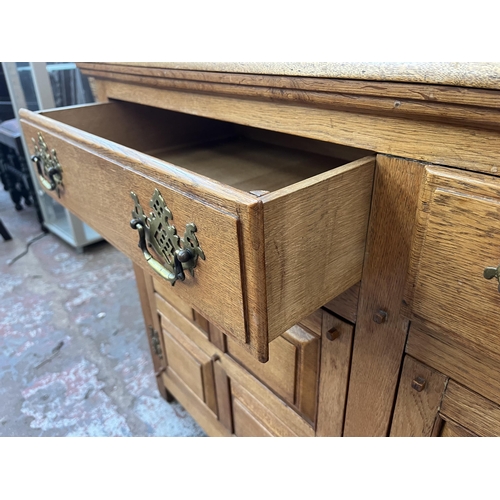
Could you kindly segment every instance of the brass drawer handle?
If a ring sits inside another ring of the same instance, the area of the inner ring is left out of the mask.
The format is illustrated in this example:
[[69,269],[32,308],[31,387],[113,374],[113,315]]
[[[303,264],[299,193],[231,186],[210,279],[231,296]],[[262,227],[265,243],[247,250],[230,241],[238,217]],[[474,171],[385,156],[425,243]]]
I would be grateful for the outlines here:
[[496,277],[499,282],[499,286],[498,288],[500,293],[500,264],[497,268],[491,267],[486,267],[484,270],[483,274],[484,278],[488,279],[489,280]]
[[[188,270],[194,277],[194,269],[197,265],[198,257],[205,260],[205,256],[194,233],[197,229],[194,223],[187,223],[183,239],[179,237],[175,227],[168,222],[174,218],[157,188],[150,201],[150,206],[153,210],[148,217],[144,213],[137,196],[134,192],[130,193],[135,205],[130,223],[131,227],[139,232],[139,245],[149,266],[162,277],[170,282],[173,286],[177,280],[184,281],[185,277],[184,271]],[[148,249],[153,248],[154,252],[164,260],[164,264],[155,259]]]
[[56,151],[53,148],[50,153],[41,133],[38,133],[38,145],[33,138],[34,148],[34,154],[30,159],[36,164],[39,181],[46,190],[51,191],[56,190],[59,198],[62,185],[62,168],[57,157]]

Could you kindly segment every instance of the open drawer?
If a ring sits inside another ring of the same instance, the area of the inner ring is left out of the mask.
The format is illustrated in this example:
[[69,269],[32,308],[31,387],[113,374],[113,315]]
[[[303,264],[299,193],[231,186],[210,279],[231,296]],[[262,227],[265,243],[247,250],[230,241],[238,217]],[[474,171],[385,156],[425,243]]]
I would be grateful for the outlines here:
[[21,110],[21,122],[28,145],[34,155],[41,182],[51,195],[144,269],[175,283],[174,291],[178,296],[262,361],[267,360],[269,343],[303,318],[360,280],[370,204],[375,158],[358,151],[351,152],[351,162],[336,156],[334,145],[136,104],[116,101],[35,113]]

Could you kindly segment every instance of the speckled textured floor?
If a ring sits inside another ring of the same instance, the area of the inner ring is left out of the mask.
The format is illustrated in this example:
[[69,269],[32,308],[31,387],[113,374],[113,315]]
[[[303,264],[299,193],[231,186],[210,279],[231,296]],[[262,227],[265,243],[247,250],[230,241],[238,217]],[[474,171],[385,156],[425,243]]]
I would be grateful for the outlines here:
[[88,247],[82,255],[50,233],[31,245],[27,254],[9,266],[7,262],[25,249],[27,240],[41,233],[34,210],[30,207],[16,213],[7,193],[0,187],[0,217],[14,238],[6,243],[0,237],[0,436],[204,436],[203,432],[178,403],[168,404],[159,395],[154,376],[131,261],[105,242]]

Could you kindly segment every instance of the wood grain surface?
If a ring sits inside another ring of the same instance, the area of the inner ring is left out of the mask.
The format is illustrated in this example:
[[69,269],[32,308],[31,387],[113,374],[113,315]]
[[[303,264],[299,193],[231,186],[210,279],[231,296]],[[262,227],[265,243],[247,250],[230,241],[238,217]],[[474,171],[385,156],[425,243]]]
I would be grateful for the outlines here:
[[498,325],[500,321],[500,296],[497,279],[487,281],[483,276],[483,271],[487,266],[496,267],[500,264],[500,227],[498,215],[500,211],[500,181],[496,178],[449,169],[428,167],[419,204],[418,219],[415,232],[409,280],[405,295],[412,317],[422,318],[462,339],[463,343],[491,358],[500,362],[500,339]]
[[[390,99],[374,109],[372,102],[357,108],[356,103],[363,100],[358,96],[353,96],[341,105],[329,96],[321,95],[320,102],[314,102],[314,96],[300,94],[288,99],[284,104],[283,98],[265,97],[265,93],[260,87],[251,95],[227,95],[223,93],[157,87],[109,80],[105,83],[110,99],[117,99],[170,109],[294,135],[312,138],[367,150],[445,165],[450,165],[499,175],[500,146],[497,146],[499,121],[498,101],[491,108],[445,104],[443,109],[434,109],[434,103]],[[289,93],[280,89],[271,89],[279,96]],[[304,122],[314,126],[303,127]]]
[[206,406],[204,402],[200,401],[188,387],[172,372],[167,370],[167,372],[162,374],[163,383],[167,389],[175,398],[189,413],[209,436],[218,437],[228,437],[232,435],[230,430],[224,424],[218,420],[216,415]]
[[482,397],[459,384],[453,381],[450,381],[444,396],[440,412],[478,436],[489,436],[496,437],[500,435],[500,406]]
[[231,396],[230,383],[229,379],[219,363],[213,363],[214,378],[217,402],[217,412],[219,421],[232,433],[233,431],[233,411],[231,403]]
[[430,324],[425,326],[420,322],[414,321],[411,325],[406,348],[407,353],[432,367],[494,402],[500,405],[500,364],[497,359],[493,359],[469,345],[464,344],[463,339],[447,330],[432,328]]
[[252,397],[248,399],[248,405],[255,405],[254,407],[259,409],[253,410],[258,414],[263,415],[271,421],[279,420],[280,423],[294,435],[306,437],[310,437],[314,436],[314,431],[312,425],[299,415],[296,411],[275,395],[264,385],[250,374],[226,354],[222,356],[216,363],[221,363],[222,367],[230,379],[232,391],[236,385],[240,387]]
[[248,409],[244,405],[238,398],[234,398],[232,403],[234,419],[234,432],[237,437],[273,437],[274,435],[259,419],[259,418]]
[[[223,87],[227,88],[226,92],[235,92],[246,87],[261,87],[259,94],[285,94],[291,90],[299,90],[309,92],[320,92],[335,96],[335,94],[351,96],[351,106],[355,108],[357,103],[353,96],[376,97],[385,97],[430,103],[450,103],[474,106],[498,108],[499,100],[498,93],[493,90],[484,90],[458,84],[452,86],[426,83],[383,81],[379,79],[368,81],[361,81],[347,77],[303,77],[298,75],[244,74],[232,72],[222,72],[169,68],[150,67],[114,64],[103,64],[81,63],[80,66],[87,75],[94,75],[100,77],[97,81],[103,84],[108,80],[135,82],[165,88],[183,88],[188,89],[190,84],[205,84],[205,90],[224,92]],[[278,88],[281,92],[275,92]]]
[[310,333],[298,325],[294,325],[281,336],[296,347],[296,354],[295,387],[294,401],[294,405],[299,411],[303,415],[308,418],[311,422],[315,422],[318,396],[318,384],[320,347],[321,343],[320,338]]
[[[166,367],[166,357],[160,357],[157,353],[152,343],[150,332],[150,326],[157,332],[161,332],[160,324],[156,309],[152,279],[149,274],[144,273],[142,269],[134,263],[133,267],[137,285],[141,307],[145,324],[145,332],[148,339],[148,344],[150,348],[153,365],[159,391],[163,398],[167,399],[166,390],[160,375]],[[163,353],[165,350],[163,343],[162,335],[158,334],[159,341]]]
[[[308,77],[345,78],[351,79],[435,83],[442,85],[465,85],[471,87],[483,87],[500,88],[500,64],[495,62],[375,62],[312,62],[308,63],[300,62],[248,62],[242,63],[230,62],[117,62],[115,63],[92,63],[104,66],[115,65],[144,68],[174,69],[252,74],[275,75],[284,75]],[[90,63],[78,63],[79,68],[84,68]]]
[[[316,435],[322,437],[328,436],[339,437],[343,435],[344,421],[353,337],[353,327],[323,310],[322,336],[321,343],[321,362],[319,376],[318,403]],[[328,332],[338,331],[338,336],[333,340],[328,339]]]
[[[445,375],[425,365],[407,355],[404,361],[390,433],[390,437],[430,437],[433,430],[448,379]],[[414,380],[419,383],[416,390],[413,386]]]
[[270,339],[275,338],[289,328],[333,298],[358,282],[361,277],[372,189],[375,159],[368,157],[304,181],[261,198],[264,205],[266,288],[268,299],[268,334]]
[[261,363],[239,346],[239,344],[229,339],[227,343],[228,353],[242,364],[249,372],[253,374],[269,387],[285,401],[292,405],[294,404],[295,395],[297,360],[297,350],[294,345],[281,336],[272,341],[269,346],[269,360],[265,363]]
[[[407,269],[409,263],[413,229],[418,201],[418,194],[424,166],[416,162],[378,155],[373,199],[361,287],[349,385],[344,436],[384,436],[388,433],[392,409],[406,341],[408,322],[400,314]],[[374,315],[381,310],[387,312],[387,320],[383,323],[374,322]]]
[[186,316],[187,318],[192,320],[194,316],[194,312],[192,308],[176,293],[174,287],[171,286],[171,284],[159,278],[153,277],[152,279],[148,274],[148,278],[153,280],[154,291],[158,293],[163,299],[167,301],[173,306],[180,312]]
[[335,298],[324,305],[324,308],[329,310],[342,317],[350,322],[355,323],[357,318],[357,312],[360,288],[361,284],[357,283]]
[[[178,228],[191,221],[197,225],[197,236],[207,259],[198,261],[195,275],[176,285],[174,293],[187,305],[198,311],[217,328],[234,338],[263,362],[268,358],[268,343],[333,297],[360,280],[372,183],[374,159],[366,158],[340,166],[343,160],[269,143],[256,147],[254,141],[220,142],[220,136],[229,134],[229,124],[216,123],[212,131],[205,120],[142,106],[115,102],[65,109],[47,113],[50,117],[26,112],[23,121],[27,137],[36,137],[37,131],[43,131],[46,140],[57,152],[64,171],[64,190],[60,201],[144,269],[152,273],[137,246],[138,235],[128,227],[133,204],[129,192],[134,191],[145,208],[156,187],[160,190],[174,216]],[[277,190],[258,198],[208,177],[228,178],[230,183],[241,184],[250,170],[259,183],[245,186]],[[194,172],[154,158],[141,152],[165,150],[165,145],[172,149],[167,156],[170,160],[194,168]],[[208,137],[219,138],[200,149],[193,146],[185,148],[186,143],[199,141],[210,128]],[[317,266],[315,258],[303,259],[312,248],[321,248],[323,265]],[[267,162],[269,166],[256,173],[250,166]],[[297,226],[309,238],[297,237]],[[113,197],[108,194],[108,186],[113,186]],[[161,121],[157,131],[152,125]]]
[[444,422],[440,432],[440,437],[478,437],[467,429],[450,420]]

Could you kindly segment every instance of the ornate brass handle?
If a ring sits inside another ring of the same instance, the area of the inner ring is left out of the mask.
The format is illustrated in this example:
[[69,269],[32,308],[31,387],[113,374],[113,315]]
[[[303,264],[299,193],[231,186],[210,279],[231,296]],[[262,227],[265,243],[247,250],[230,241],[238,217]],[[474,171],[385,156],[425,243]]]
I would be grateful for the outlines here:
[[172,272],[155,259],[147,249],[146,238],[146,233],[144,228],[140,221],[136,219],[132,219],[130,223],[131,227],[139,232],[139,245],[148,264],[161,276],[173,285],[174,285],[177,280],[183,281],[185,280],[185,276],[182,264],[190,261],[194,256],[190,249],[181,249],[174,252],[173,259],[173,265],[174,271]]
[[62,169],[57,157],[56,151],[53,148],[50,153],[41,133],[38,133],[38,145],[33,138],[35,154],[31,158],[37,168],[39,180],[42,185],[46,190],[51,191],[56,190],[59,197],[60,197],[60,189],[62,186]]
[[[156,272],[174,286],[177,280],[184,281],[185,277],[184,271],[188,270],[194,277],[194,269],[197,264],[198,257],[206,259],[195,235],[196,227],[194,223],[187,224],[183,239],[178,237],[175,227],[169,223],[173,217],[157,188],[149,204],[153,210],[147,218],[144,213],[137,196],[134,192],[129,193],[136,204],[132,214],[133,218],[130,222],[131,227],[139,232],[139,245],[148,264]],[[163,264],[154,258],[147,247],[153,249],[158,256],[164,260]]]
[[483,274],[484,278],[488,279],[489,280],[496,277],[499,282],[499,286],[498,288],[500,293],[500,264],[497,268],[491,267],[486,267],[484,270]]

